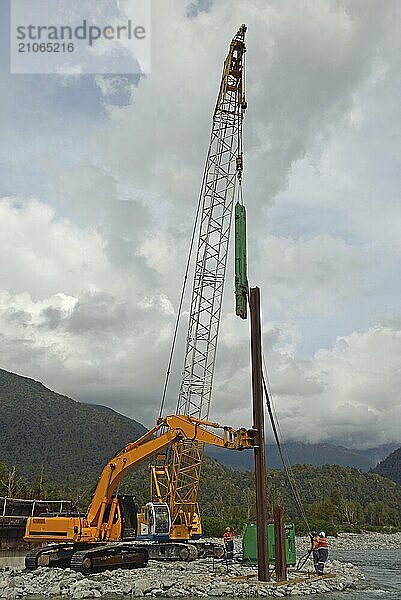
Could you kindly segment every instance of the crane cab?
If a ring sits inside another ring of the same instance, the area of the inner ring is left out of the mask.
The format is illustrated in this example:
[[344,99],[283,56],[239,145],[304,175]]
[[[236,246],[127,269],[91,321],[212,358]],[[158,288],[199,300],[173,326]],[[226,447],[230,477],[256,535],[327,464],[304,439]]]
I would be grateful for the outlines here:
[[137,540],[163,541],[169,540],[171,525],[171,518],[169,506],[165,503],[161,503],[149,502],[143,507],[142,512],[138,514],[138,527]]

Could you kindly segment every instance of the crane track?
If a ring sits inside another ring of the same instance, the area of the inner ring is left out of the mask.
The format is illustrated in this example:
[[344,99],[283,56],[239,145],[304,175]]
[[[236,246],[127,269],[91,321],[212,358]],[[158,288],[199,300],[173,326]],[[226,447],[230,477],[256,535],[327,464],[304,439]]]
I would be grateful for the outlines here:
[[64,568],[69,567],[73,549],[73,544],[52,544],[47,546],[30,550],[25,557],[25,568],[29,570],[34,570],[40,567],[45,566],[60,567]]
[[167,542],[165,543],[156,543],[146,544],[150,559],[161,561],[180,561],[191,562],[199,558],[198,548],[195,544],[179,542]]
[[146,566],[149,559],[160,561],[180,561],[191,562],[199,558],[204,558],[208,557],[221,558],[224,553],[224,548],[220,545],[209,543],[187,543],[143,544],[122,542],[124,543],[111,543],[97,544],[82,550],[82,545],[77,547],[72,544],[55,544],[31,550],[25,555],[25,567],[29,570],[34,570],[42,566],[68,568],[86,574],[107,569],[120,568],[136,568]]
[[146,547],[133,544],[117,544],[113,543],[104,545],[86,550],[79,550],[72,555],[70,566],[72,570],[86,574],[107,569],[120,568],[135,568],[147,566],[149,556]]
[[25,568],[30,570],[34,570],[38,567],[37,562],[37,557],[40,553],[40,550],[34,549],[36,550],[31,550],[26,554],[25,559]]
[[198,559],[208,558],[212,557],[216,559],[221,559],[224,555],[224,545],[208,542],[169,542],[165,543],[149,544],[145,546],[148,550],[150,559],[162,561],[180,561],[191,562]]
[[[70,566],[72,570],[79,572],[84,573],[90,572],[92,564],[92,561],[90,555],[90,550],[85,551],[79,551],[74,553],[72,557]],[[89,561],[89,570],[85,569],[85,560]]]

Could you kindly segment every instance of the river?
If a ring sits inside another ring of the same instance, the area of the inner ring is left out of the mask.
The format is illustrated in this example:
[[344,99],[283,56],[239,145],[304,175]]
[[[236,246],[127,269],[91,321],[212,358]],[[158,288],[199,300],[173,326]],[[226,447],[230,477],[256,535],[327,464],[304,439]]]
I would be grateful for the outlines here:
[[24,567],[24,558],[26,553],[25,551],[5,550],[0,551],[0,567],[10,566],[13,567]]
[[[336,600],[401,600],[401,549],[393,550],[370,550],[337,551],[332,553],[334,558],[357,565],[364,572],[366,579],[357,590],[350,590],[346,592],[337,592],[312,596],[317,599]],[[0,552],[0,566],[7,566],[22,567],[24,563],[24,552]],[[41,599],[36,595],[37,600]]]
[[370,549],[368,550],[336,551],[334,557],[344,562],[350,562],[356,565],[364,572],[366,579],[357,590],[351,590],[347,592],[335,592],[331,594],[320,594],[313,597],[318,598],[324,598],[332,600],[401,600],[401,549],[393,550],[374,550]]

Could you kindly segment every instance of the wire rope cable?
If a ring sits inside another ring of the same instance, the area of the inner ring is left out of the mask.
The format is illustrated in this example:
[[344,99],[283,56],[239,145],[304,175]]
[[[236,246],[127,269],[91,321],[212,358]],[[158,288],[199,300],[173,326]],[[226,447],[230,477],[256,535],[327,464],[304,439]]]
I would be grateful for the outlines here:
[[203,192],[210,152],[210,144],[207,155],[204,168],[201,187],[198,199],[197,208],[192,231],[191,238],[183,281],[174,329],[169,355],[168,363],[165,376],[162,395],[159,412],[159,419],[162,419],[167,392],[171,372],[171,368],[175,350],[179,326],[188,278],[194,245],[203,198]]
[[262,351],[264,375],[262,372],[262,380],[266,404],[274,436],[281,461],[289,484],[296,504],[299,510],[301,516],[307,527],[308,531],[310,531],[310,527],[302,501],[298,486],[287,454],[284,446],[282,442],[282,436],[279,423],[273,401],[272,396],[270,383],[266,364],[264,352]]
[[[276,426],[276,422],[278,422],[275,410],[268,398],[268,392],[265,380],[263,376],[263,383],[268,411],[280,456],[285,472],[293,494],[296,503],[302,517],[307,527],[308,531],[310,531],[310,527],[304,508],[291,466],[288,460],[288,466],[286,463],[285,457],[286,453],[280,441],[279,432]],[[300,557],[297,564],[297,570],[301,570],[304,566],[311,555],[312,551],[311,547],[305,554]]]

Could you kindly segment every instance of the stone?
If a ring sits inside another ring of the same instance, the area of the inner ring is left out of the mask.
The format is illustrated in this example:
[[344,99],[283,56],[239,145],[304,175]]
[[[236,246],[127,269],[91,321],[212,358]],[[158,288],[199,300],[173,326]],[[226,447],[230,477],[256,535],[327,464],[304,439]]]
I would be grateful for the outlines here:
[[149,592],[153,589],[155,588],[155,582],[150,580],[150,579],[145,578],[135,581],[135,590],[139,590],[145,593],[145,594]]
[[[335,571],[337,575],[336,579],[324,580],[275,588],[268,584],[257,583],[255,579],[233,580],[233,577],[255,575],[255,570],[237,562],[229,567],[223,562],[206,559],[191,563],[150,561],[146,568],[128,570],[116,569],[85,576],[70,569],[51,569],[44,567],[32,572],[17,568],[0,568],[0,600],[18,600],[25,597],[38,595],[66,600],[82,600],[86,598],[99,598],[107,596],[116,596],[136,598],[145,596],[170,598],[187,597],[200,598],[205,597],[258,598],[311,595],[337,590],[355,589],[363,577],[361,571],[352,564],[330,559],[326,565],[326,571]],[[345,537],[338,540],[333,539],[331,546],[335,552],[335,543],[357,544],[363,545],[361,541],[377,539],[367,536]],[[297,540],[298,547],[302,549],[302,544],[308,540]]]
[[74,591],[71,597],[74,600],[81,600],[85,598],[92,598],[93,594],[91,590],[79,589]]

